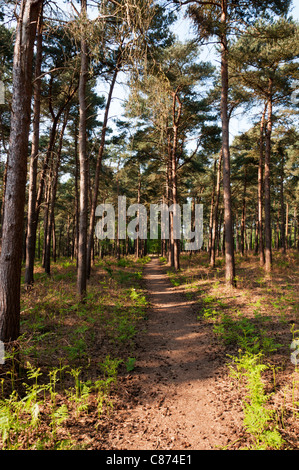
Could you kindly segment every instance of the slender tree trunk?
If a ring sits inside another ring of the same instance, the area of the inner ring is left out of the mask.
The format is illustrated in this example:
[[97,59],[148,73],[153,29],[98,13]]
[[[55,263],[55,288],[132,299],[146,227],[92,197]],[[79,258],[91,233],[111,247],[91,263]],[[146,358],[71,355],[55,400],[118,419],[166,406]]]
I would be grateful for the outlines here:
[[286,251],[286,231],[285,218],[284,197],[284,157],[282,153],[281,158],[281,162],[280,183],[280,203],[281,223],[281,229],[280,227],[281,233],[281,244],[282,250],[285,255]]
[[[120,259],[121,255],[120,251],[120,247],[119,230],[119,219],[117,216],[117,221],[116,240],[116,255],[117,259]],[[117,200],[118,202],[119,192],[119,168],[120,160],[118,164],[116,179],[117,193]]]
[[52,233],[53,245],[53,262],[56,263],[57,251],[57,247],[56,249],[57,243],[56,234],[55,219],[53,219]]
[[239,253],[240,249],[239,245],[239,241],[238,224],[238,213],[236,213],[235,220],[235,242],[236,246],[235,248],[237,253]]
[[272,89],[273,85],[271,77],[269,80],[268,104],[267,109],[267,123],[266,136],[265,159],[265,173],[264,180],[265,202],[265,268],[266,272],[270,273],[272,266],[272,247],[271,224],[271,206],[270,183],[270,168],[271,146],[272,120]]
[[[75,140],[74,144],[75,158],[75,230],[76,250],[77,250],[79,239],[79,198],[80,200],[79,191],[79,169],[78,148],[78,143],[77,132],[75,132]],[[75,254],[77,262],[79,262],[78,261],[77,251]]]
[[213,233],[213,224],[214,212],[215,196],[216,176],[216,159],[214,162],[213,181],[213,186],[211,200],[210,210],[209,227],[209,238],[208,247],[209,257],[211,260],[211,252]]
[[221,39],[221,113],[222,127],[222,141],[223,163],[223,186],[224,208],[225,240],[225,261],[226,281],[229,286],[236,286],[235,273],[234,246],[233,233],[233,221],[231,195],[230,170],[229,132],[228,103],[228,55],[226,29],[227,25],[227,1],[223,0],[222,5],[221,23],[224,30]]
[[40,260],[41,254],[41,239],[40,226],[40,222],[38,225],[38,251],[37,256],[38,254],[38,260]]
[[258,218],[256,213],[255,220],[255,230],[254,247],[254,254],[257,255],[259,251],[259,242],[258,225]]
[[4,215],[5,194],[6,183],[7,177],[7,173],[8,161],[6,161],[4,171],[3,177],[2,192],[1,217],[0,239],[0,249],[1,251],[2,235],[2,230]]
[[216,232],[217,232],[218,224],[218,219],[219,201],[220,197],[221,175],[222,152],[222,151],[220,151],[220,153],[218,161],[217,173],[216,192],[216,196],[213,221],[212,235],[211,250],[210,260],[210,264],[214,269],[215,265],[216,243],[216,241],[218,238]]
[[[141,255],[142,257],[141,249],[142,251],[142,242],[138,233],[138,235],[135,241],[135,256],[137,260]],[[140,204],[141,200],[141,178],[140,167],[138,170],[138,179],[137,198],[137,204]],[[138,219],[140,216],[140,214],[138,210]],[[140,232],[140,228],[138,225],[138,232]]]
[[245,244],[246,224],[246,199],[247,179],[247,173],[246,168],[245,166],[244,182],[243,193],[242,210],[241,229],[241,252],[242,256],[244,256],[246,247]]
[[12,111],[11,120],[10,141],[5,198],[5,207],[3,223],[1,256],[0,261],[0,341],[7,342],[16,340],[19,335],[20,327],[20,287],[23,236],[25,193],[27,170],[28,140],[30,121],[32,86],[32,73],[33,51],[39,13],[42,5],[42,1],[23,0],[21,4],[16,32],[16,38],[14,50]]
[[260,133],[259,154],[258,177],[258,222],[259,244],[259,251],[260,265],[264,267],[265,261],[264,245],[263,236],[263,163],[264,157],[263,159],[264,153],[264,132],[265,116],[267,108],[267,104],[266,104],[263,111],[260,124]]
[[112,79],[109,90],[104,116],[101,134],[101,138],[97,161],[96,166],[95,176],[92,199],[91,207],[90,212],[90,218],[88,239],[87,254],[87,277],[90,278],[91,262],[91,249],[94,237],[95,219],[95,213],[98,199],[98,195],[100,175],[102,163],[102,159],[105,145],[105,139],[106,135],[109,112],[113,93],[120,65],[120,55],[116,67],[114,71]]
[[50,275],[51,267],[50,269],[51,261],[51,240],[53,232],[54,220],[54,210],[56,198],[58,178],[61,156],[62,147],[63,139],[64,134],[67,123],[68,116],[68,112],[66,112],[62,128],[60,134],[57,152],[57,158],[52,180],[49,200],[50,203],[48,217],[48,223],[46,240],[45,253],[45,272]]
[[285,231],[285,250],[284,250],[285,252],[288,247],[289,249],[289,205],[287,201],[286,206],[286,214]]
[[47,239],[48,225],[49,212],[50,202],[51,186],[52,178],[52,174],[53,168],[51,168],[47,183],[45,189],[44,213],[43,222],[44,229],[43,244],[43,250],[42,265],[45,269],[46,250]]
[[[182,105],[178,95],[178,89],[173,96],[173,143],[171,155],[171,170],[172,192],[172,203],[174,206],[174,211],[172,219],[173,247],[173,261],[175,270],[180,270],[180,240],[174,237],[174,221],[177,216],[177,206],[178,202],[177,191],[177,157],[178,135],[178,129],[181,117]],[[176,103],[178,103],[178,108],[176,112]]]
[[34,93],[33,124],[33,132],[29,174],[29,187],[28,210],[27,235],[26,240],[26,256],[25,279],[25,285],[28,287],[34,283],[34,265],[37,227],[36,212],[36,200],[37,196],[36,192],[37,186],[37,171],[38,163],[39,141],[40,115],[40,111],[41,79],[39,78],[41,74],[42,54],[42,33],[43,25],[42,10],[41,10],[38,21],[37,29],[36,54]]
[[217,233],[216,245],[217,245],[216,255],[218,258],[220,254],[221,244],[221,229],[223,221],[223,210],[220,210],[219,223]]
[[[167,189],[166,191],[168,208],[172,205],[173,201],[172,184],[172,158],[171,149],[170,136],[168,136],[168,149],[167,172]],[[174,266],[174,258],[173,235],[173,215],[172,210],[169,215],[170,228],[169,232],[168,249],[168,265],[172,267]]]
[[[86,295],[87,275],[87,228],[88,206],[88,175],[86,129],[87,104],[86,101],[86,86],[88,70],[88,63],[87,42],[82,31],[81,48],[81,65],[79,85],[79,107],[80,111],[79,116],[79,152],[80,174],[80,198],[79,221],[78,265],[77,276],[77,291],[82,301]],[[87,12],[87,4],[86,0],[81,0],[81,13],[82,19],[86,18]],[[85,26],[81,25],[82,29]]]

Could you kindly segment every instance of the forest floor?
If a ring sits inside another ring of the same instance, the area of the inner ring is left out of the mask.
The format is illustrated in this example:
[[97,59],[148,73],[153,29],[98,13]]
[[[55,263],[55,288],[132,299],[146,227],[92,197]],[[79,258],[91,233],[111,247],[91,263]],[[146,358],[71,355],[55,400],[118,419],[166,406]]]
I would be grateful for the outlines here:
[[42,267],[37,263],[34,288],[30,291],[22,290],[21,336],[15,349],[11,349],[0,371],[0,448],[9,449],[165,450],[252,449],[298,449],[299,421],[299,373],[291,355],[291,343],[298,338],[299,311],[298,306],[298,253],[289,251],[286,256],[275,252],[272,276],[266,276],[256,256],[236,257],[238,287],[234,289],[227,288],[224,281],[224,260],[218,257],[215,270],[209,266],[206,253],[181,256],[181,271],[175,272],[166,266],[165,260],[153,257],[137,260],[131,257],[118,260],[112,257],[96,260],[88,286],[88,294],[84,305],[76,297],[76,263],[64,259],[52,266],[51,277],[44,274]]
[[154,258],[146,266],[144,274],[145,284],[148,293],[150,305],[146,333],[139,340],[137,367],[132,375],[127,393],[134,397],[138,396],[138,400],[128,401],[127,409],[118,414],[117,419],[109,434],[112,447],[116,449],[194,449],[203,450],[221,448],[238,438],[242,429],[242,408],[238,399],[234,396],[233,389],[227,381],[227,372],[223,358],[216,347],[211,344],[209,328],[197,320],[196,309],[192,300],[188,300],[173,286],[158,259]]
[[[150,304],[146,332],[138,338],[138,358],[136,370],[126,381],[127,405],[117,415],[109,436],[110,447],[117,449],[187,449],[191,450],[277,448],[298,449],[299,412],[298,371],[290,359],[290,345],[298,320],[298,298],[296,294],[296,273],[293,266],[291,270],[286,269],[294,262],[278,260],[274,280],[261,277],[253,282],[252,272],[262,272],[252,259],[239,262],[239,270],[245,277],[238,279],[239,288],[235,290],[227,289],[221,282],[221,268],[216,269],[213,274],[207,264],[198,263],[198,257],[183,256],[181,272],[175,273],[155,259],[145,266],[144,278]],[[234,374],[234,358],[241,358],[241,346],[252,364],[240,368],[239,374]],[[263,377],[259,377],[259,367],[266,369]],[[247,388],[253,376],[255,383]]]

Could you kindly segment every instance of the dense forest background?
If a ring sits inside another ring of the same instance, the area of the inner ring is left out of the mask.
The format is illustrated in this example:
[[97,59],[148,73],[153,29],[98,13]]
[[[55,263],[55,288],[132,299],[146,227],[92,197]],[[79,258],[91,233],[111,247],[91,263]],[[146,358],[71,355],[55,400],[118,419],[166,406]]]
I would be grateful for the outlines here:
[[[254,6],[197,2],[148,2],[92,2],[88,6],[64,2],[45,4],[37,19],[33,93],[22,242],[22,257],[26,265],[26,284],[33,284],[33,260],[42,258],[46,273],[50,274],[51,262],[62,255],[78,259],[80,273],[86,271],[79,291],[85,292],[91,257],[109,252],[122,253],[160,250],[163,256],[168,253],[170,265],[179,267],[178,253],[185,245],[171,239],[167,247],[159,242],[136,243],[117,241],[98,242],[94,236],[96,204],[105,202],[116,205],[117,195],[126,195],[128,203],[201,203],[204,207],[204,248],[209,250],[213,266],[216,251],[226,251],[227,281],[234,284],[234,251],[244,253],[249,250],[259,253],[267,271],[271,270],[271,252],[273,248],[285,250],[298,244],[298,170],[297,161],[298,151],[296,82],[298,73],[298,25],[289,12],[289,4],[255,2]],[[3,2],[1,33],[1,76],[5,91],[5,102],[1,107],[1,226],[4,222],[10,128],[10,110],[12,105],[13,43],[15,32],[14,2]],[[244,132],[229,132],[229,120],[245,122]],[[182,42],[174,33],[178,26],[189,31],[189,39]],[[126,92],[122,101],[114,95],[117,85]],[[87,246],[86,260],[80,249],[82,243]]]

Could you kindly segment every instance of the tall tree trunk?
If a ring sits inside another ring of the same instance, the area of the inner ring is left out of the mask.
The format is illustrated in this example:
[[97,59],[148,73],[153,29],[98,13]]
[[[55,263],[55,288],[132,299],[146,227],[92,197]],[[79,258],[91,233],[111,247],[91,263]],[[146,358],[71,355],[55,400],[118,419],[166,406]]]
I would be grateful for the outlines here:
[[222,155],[222,151],[221,149],[219,156],[217,170],[216,194],[216,195],[213,220],[212,235],[211,248],[210,260],[210,264],[214,269],[215,265],[216,246],[217,234],[216,234],[218,227],[218,219],[219,201],[220,197],[221,175],[221,171]]
[[68,116],[68,112],[66,112],[63,123],[59,138],[58,148],[56,153],[57,157],[56,164],[53,173],[53,178],[51,184],[50,196],[49,199],[50,201],[48,217],[48,223],[46,240],[45,253],[45,272],[50,275],[51,267],[50,269],[51,261],[51,239],[53,234],[54,220],[54,210],[56,198],[58,178],[61,156],[62,147],[63,139],[64,134],[67,123]]
[[209,237],[208,246],[209,258],[211,258],[211,253],[212,241],[213,235],[212,237],[213,228],[214,208],[215,200],[215,196],[216,176],[216,160],[214,160],[213,179],[213,186],[211,198],[210,212],[209,225]]
[[16,340],[19,335],[20,327],[20,290],[24,213],[27,170],[28,140],[30,121],[32,86],[32,72],[33,52],[38,18],[42,4],[41,0],[23,0],[21,4],[16,32],[16,38],[14,50],[12,111],[11,120],[10,141],[5,198],[5,207],[2,234],[2,245],[0,263],[0,341],[7,342]]
[[280,203],[281,223],[281,229],[280,227],[281,233],[281,244],[282,250],[285,255],[286,251],[286,231],[285,218],[284,197],[284,156],[282,153],[281,157],[281,161],[280,182]]
[[223,221],[223,211],[221,208],[219,218],[219,222],[217,232],[216,244],[217,248],[216,252],[216,256],[219,257],[221,248],[221,229]]
[[50,170],[50,172],[48,176],[48,181],[45,186],[45,193],[44,208],[43,225],[44,229],[43,240],[43,250],[42,265],[44,269],[45,267],[46,247],[47,241],[48,223],[49,213],[50,201],[51,187],[53,172],[53,163],[52,161],[52,166]]
[[[168,150],[167,169],[166,178],[167,182],[166,186],[166,190],[167,204],[169,208],[173,202],[172,200],[173,196],[172,191],[172,153],[171,146],[170,137],[168,134]],[[169,217],[170,227],[169,231],[168,250],[168,265],[172,267],[174,266],[174,258],[173,235],[173,214],[174,213],[170,212]]]
[[267,110],[267,124],[266,135],[265,158],[265,170],[264,181],[265,203],[265,268],[266,272],[270,273],[272,266],[272,247],[271,224],[271,206],[270,183],[270,168],[271,146],[272,120],[272,91],[273,85],[272,80],[270,77],[269,80],[268,103]]
[[231,195],[230,170],[229,130],[228,103],[228,55],[226,30],[227,26],[227,0],[223,0],[222,7],[221,21],[223,30],[221,37],[221,109],[222,131],[223,172],[223,187],[224,209],[225,241],[225,271],[226,281],[229,286],[236,286],[235,273],[234,246],[233,233],[233,221]]
[[254,246],[254,254],[257,255],[259,251],[259,243],[258,224],[259,226],[258,221],[257,213],[256,212],[255,221],[255,229]]
[[95,177],[93,190],[92,201],[90,211],[90,219],[88,236],[87,257],[87,277],[90,278],[91,262],[91,250],[93,242],[94,237],[95,219],[95,213],[98,199],[98,195],[100,175],[105,144],[105,140],[107,129],[108,117],[113,93],[120,65],[120,55],[116,67],[113,74],[112,80],[110,85],[109,92],[106,104],[102,128],[101,134],[101,138],[97,161],[96,166]]
[[[135,256],[137,260],[140,257],[141,253],[141,240],[139,234],[138,235],[135,241],[136,241],[135,246]],[[139,167],[138,176],[138,180],[137,199],[137,204],[140,204],[141,198],[141,176],[140,169]],[[138,232],[140,232],[140,228],[138,225]],[[140,214],[138,210],[138,217],[140,217]]]
[[[80,197],[79,220],[79,232],[78,255],[77,286],[77,291],[82,301],[86,295],[87,273],[87,228],[88,206],[88,173],[86,127],[87,106],[86,99],[86,86],[88,70],[88,62],[87,43],[84,30],[82,31],[81,48],[81,65],[79,85],[79,152],[80,174]],[[86,17],[87,13],[87,0],[81,0],[81,16],[83,21]],[[84,28],[83,23],[80,28]]]
[[52,226],[52,230],[53,248],[53,259],[54,263],[56,263],[57,253],[57,241],[56,234],[55,219],[53,219]]
[[[180,269],[180,239],[174,238],[174,222],[177,216],[177,206],[178,202],[177,189],[177,157],[178,135],[178,130],[181,117],[182,109],[182,104],[179,98],[177,89],[173,96],[173,142],[171,156],[171,171],[172,193],[172,203],[175,209],[172,218],[172,225],[171,229],[173,234],[172,238],[173,242],[173,265],[176,271]],[[176,105],[178,102],[178,108],[176,111]]]
[[37,228],[36,211],[36,201],[38,157],[39,147],[40,112],[41,81],[40,77],[41,73],[42,57],[42,31],[43,27],[42,8],[38,20],[37,31],[36,54],[34,93],[33,122],[33,132],[29,174],[29,187],[28,210],[27,235],[26,240],[26,256],[25,279],[25,285],[28,287],[34,283],[34,266],[36,239]]
[[288,249],[289,247],[289,205],[287,201],[286,206],[286,214],[285,231],[285,251],[287,247]]
[[241,229],[241,252],[242,256],[244,256],[246,247],[245,244],[246,224],[246,199],[247,179],[247,171],[245,166],[244,180],[243,195],[242,206],[242,210]]
[[4,215],[5,194],[6,183],[7,177],[7,173],[8,161],[6,161],[4,170],[2,187],[1,214],[0,213],[1,218],[0,237],[0,249],[1,251],[2,235],[2,230]]
[[[116,255],[117,259],[120,259],[121,255],[120,250],[119,228],[119,219],[117,215],[117,221],[116,240],[115,246],[116,250]],[[118,200],[119,194],[119,172],[120,160],[119,158],[116,173],[116,179],[117,197],[117,202],[119,199]],[[134,242],[134,246],[136,246],[135,240]]]
[[77,132],[75,132],[74,146],[75,160],[75,228],[76,252],[75,254],[77,262],[78,263],[77,249],[79,241],[79,198],[80,200],[79,191],[79,168],[78,147],[78,141]]
[[267,104],[266,102],[262,115],[260,123],[260,133],[259,154],[258,177],[258,227],[259,249],[259,253],[260,265],[264,267],[265,259],[264,247],[263,234],[263,167],[264,145],[264,132],[265,116],[267,109]]

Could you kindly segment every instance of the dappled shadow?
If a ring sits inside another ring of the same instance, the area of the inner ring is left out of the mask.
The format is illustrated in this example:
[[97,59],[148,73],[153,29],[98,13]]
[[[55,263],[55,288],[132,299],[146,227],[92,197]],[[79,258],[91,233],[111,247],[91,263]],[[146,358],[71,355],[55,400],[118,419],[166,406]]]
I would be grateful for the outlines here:
[[145,381],[147,388],[159,381],[169,382],[169,385],[176,383],[188,383],[210,378],[221,364],[215,360],[215,351],[211,350],[210,328],[205,326],[197,319],[196,312],[199,308],[198,303],[194,300],[189,301],[172,287],[168,278],[157,259],[153,259],[145,269],[144,277],[150,301],[149,319],[146,333],[139,341],[141,352],[137,365],[136,374]]
[[[208,383],[211,379],[215,379],[220,373],[228,374],[224,370],[227,364],[227,354],[238,354],[238,344],[233,343],[226,345],[217,340],[213,332],[213,321],[200,318],[201,306],[197,299],[187,300],[177,289],[172,286],[166,273],[166,269],[160,265],[157,259],[153,259],[146,268],[144,277],[149,296],[151,306],[148,314],[149,318],[145,334],[139,335],[138,344],[138,359],[135,370],[132,375],[138,380],[140,387],[146,390],[147,398],[150,402],[157,384],[162,384],[168,388],[183,387],[191,384],[195,386],[198,382]],[[285,356],[285,361],[289,361],[289,343],[291,336],[286,336],[286,323],[278,320],[270,311],[265,325],[256,318],[250,320],[257,330],[267,328],[274,336],[273,344],[280,344],[279,353]],[[238,301],[238,294],[232,300],[236,309],[245,305]],[[209,400],[207,387],[207,401]],[[275,362],[275,353],[272,358]]]

